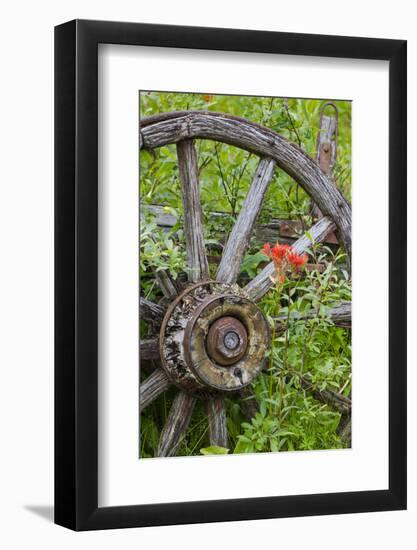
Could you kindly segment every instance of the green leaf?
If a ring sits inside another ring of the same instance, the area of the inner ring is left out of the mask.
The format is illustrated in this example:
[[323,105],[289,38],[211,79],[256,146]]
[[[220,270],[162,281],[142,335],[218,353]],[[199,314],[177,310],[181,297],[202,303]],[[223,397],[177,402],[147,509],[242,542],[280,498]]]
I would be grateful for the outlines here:
[[253,442],[248,443],[244,442],[240,438],[234,450],[234,454],[246,453],[250,453],[254,451],[254,447],[252,443]]
[[200,449],[200,453],[203,455],[223,455],[228,454],[229,450],[230,449],[219,446],[208,446],[210,447],[202,448]]
[[295,435],[295,433],[293,432],[281,429],[282,430],[278,430],[275,435],[278,437],[288,436],[291,435]]
[[250,277],[254,277],[257,273],[259,264],[269,261],[266,255],[260,252],[258,252],[254,254],[247,254],[242,262],[241,267],[242,272],[246,271]]

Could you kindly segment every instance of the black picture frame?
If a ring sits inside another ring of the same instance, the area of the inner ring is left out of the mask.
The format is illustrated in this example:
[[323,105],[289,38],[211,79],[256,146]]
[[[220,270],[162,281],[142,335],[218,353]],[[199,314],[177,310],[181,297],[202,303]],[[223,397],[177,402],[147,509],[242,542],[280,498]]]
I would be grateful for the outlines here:
[[[76,530],[85,530],[332,514],[406,509],[406,111],[406,41],[257,31],[79,20],[74,20],[55,27],[55,392],[55,523]],[[379,60],[389,61],[389,488],[385,490],[254,498],[112,507],[98,507],[98,351],[97,347],[98,325],[98,71],[98,43],[217,50]]]

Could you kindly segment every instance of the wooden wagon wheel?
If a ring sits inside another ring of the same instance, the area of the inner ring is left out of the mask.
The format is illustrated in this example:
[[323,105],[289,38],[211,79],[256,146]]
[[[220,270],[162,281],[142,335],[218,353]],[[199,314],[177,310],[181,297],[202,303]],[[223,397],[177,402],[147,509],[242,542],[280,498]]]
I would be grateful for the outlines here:
[[[351,246],[351,207],[341,193],[308,155],[300,148],[272,130],[247,120],[222,113],[195,111],[165,113],[142,119],[140,125],[140,148],[151,150],[169,144],[176,144],[182,192],[189,284],[181,290],[165,271],[158,276],[167,307],[140,298],[141,317],[159,328],[159,337],[142,342],[140,346],[141,359],[157,359],[161,365],[140,386],[140,407],[142,411],[173,384],[179,389],[162,430],[157,456],[173,456],[188,427],[198,397],[206,402],[211,445],[228,447],[224,397],[226,393],[242,391],[262,371],[266,351],[271,343],[267,321],[256,304],[272,286],[273,262],[269,264],[242,289],[236,283],[241,263],[248,247],[254,225],[276,165],[282,169],[299,183],[320,209],[324,216],[303,236],[293,244],[295,251],[300,254],[311,246],[311,236],[316,243],[322,241],[330,231],[336,230],[350,262]],[[199,195],[198,165],[194,139],[209,139],[242,148],[259,156],[260,160],[240,213],[228,239],[214,280],[210,280],[203,234],[202,213]]]

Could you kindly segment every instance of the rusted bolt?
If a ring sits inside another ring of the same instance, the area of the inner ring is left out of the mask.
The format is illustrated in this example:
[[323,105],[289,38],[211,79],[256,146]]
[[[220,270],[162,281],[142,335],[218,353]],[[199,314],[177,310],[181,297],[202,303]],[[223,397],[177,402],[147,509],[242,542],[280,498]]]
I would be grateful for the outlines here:
[[247,346],[247,332],[242,322],[236,318],[229,316],[218,318],[211,326],[208,333],[206,343],[208,355],[218,364],[225,366],[234,364],[242,358],[245,353]]
[[235,331],[231,330],[232,331],[227,332],[224,337],[224,344],[227,349],[231,350],[235,350],[238,346],[240,344],[240,340],[239,336]]

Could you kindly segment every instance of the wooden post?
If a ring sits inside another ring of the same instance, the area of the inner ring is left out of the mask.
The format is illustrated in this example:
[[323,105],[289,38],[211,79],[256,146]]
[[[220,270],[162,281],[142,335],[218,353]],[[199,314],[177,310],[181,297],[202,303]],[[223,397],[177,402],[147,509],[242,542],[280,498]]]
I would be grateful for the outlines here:
[[[331,102],[325,102],[320,109],[320,116],[319,131],[317,136],[316,155],[316,161],[324,173],[330,177],[329,179],[334,182],[332,175],[333,170],[336,163],[337,153],[338,114],[337,106]],[[317,205],[313,202],[312,207],[312,212],[313,218],[318,219],[322,218],[322,213]],[[332,107],[336,114],[332,116],[323,114],[328,107]]]

